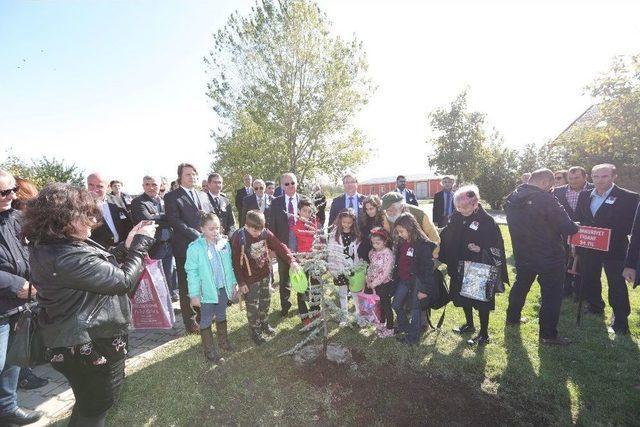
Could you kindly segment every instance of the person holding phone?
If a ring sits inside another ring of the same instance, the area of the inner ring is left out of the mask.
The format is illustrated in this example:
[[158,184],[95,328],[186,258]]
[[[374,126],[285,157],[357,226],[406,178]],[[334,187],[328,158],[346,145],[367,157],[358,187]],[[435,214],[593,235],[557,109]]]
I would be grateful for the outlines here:
[[128,329],[131,318],[129,295],[135,294],[144,266],[144,259],[154,241],[156,226],[152,220],[141,221],[116,246],[107,251],[88,237],[102,219],[100,209],[89,191],[67,184],[55,183],[44,188],[35,199],[29,201],[24,218],[22,232],[29,242],[30,280],[37,284],[38,290],[37,298],[41,309],[39,320],[42,335],[52,367],[66,377],[70,384],[76,399],[69,426],[103,426],[106,414],[118,397],[124,381],[124,364],[127,351]]

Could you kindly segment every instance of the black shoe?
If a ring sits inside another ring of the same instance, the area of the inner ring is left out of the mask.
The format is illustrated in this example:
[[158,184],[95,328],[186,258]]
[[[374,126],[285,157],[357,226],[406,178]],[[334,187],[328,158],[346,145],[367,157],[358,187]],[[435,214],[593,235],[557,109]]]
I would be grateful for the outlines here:
[[261,332],[252,329],[251,332],[251,337],[254,343],[259,346],[260,345],[265,343],[266,341],[264,337],[259,333]]
[[24,379],[20,380],[19,385],[20,388],[26,390],[31,390],[40,388],[48,384],[50,380],[36,376],[30,369]]
[[472,333],[476,331],[475,327],[471,325],[467,324],[458,327],[454,327],[452,331],[458,334]]
[[261,324],[261,332],[269,336],[274,336],[276,333],[276,329],[274,328],[266,322],[265,322]]
[[26,425],[34,423],[38,421],[42,416],[42,412],[38,411],[34,411],[23,408],[17,408],[14,412],[0,416],[0,425],[4,426],[9,425]]
[[487,334],[487,336],[482,335],[478,335],[473,338],[468,340],[467,344],[471,346],[477,345],[478,346],[483,346],[489,343],[490,342],[490,338]]
[[518,326],[520,325],[528,322],[528,319],[525,317],[523,317],[518,320],[514,321],[508,320],[505,322],[507,326]]
[[280,313],[283,318],[287,316],[292,305],[291,303],[287,301],[285,304],[283,304],[282,308]]

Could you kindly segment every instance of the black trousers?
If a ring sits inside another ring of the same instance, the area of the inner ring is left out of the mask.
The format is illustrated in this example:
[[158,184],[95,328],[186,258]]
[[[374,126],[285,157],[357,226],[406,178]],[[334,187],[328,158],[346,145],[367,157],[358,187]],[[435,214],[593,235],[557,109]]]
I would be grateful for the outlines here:
[[[277,265],[278,263],[279,281],[279,290],[281,307],[283,311],[288,311],[292,304],[291,304],[289,300],[291,292],[289,277],[289,264],[279,259],[278,258]],[[299,309],[300,307],[300,299],[298,299]]]
[[528,294],[533,283],[537,277],[541,290],[541,302],[539,310],[539,335],[543,338],[555,338],[558,334],[557,328],[563,296],[564,272],[564,267],[559,267],[552,271],[540,272],[525,268],[518,268],[516,274],[515,282],[509,294],[509,303],[507,311],[507,322],[518,322]]
[[588,250],[581,254],[581,278],[584,289],[584,299],[588,303],[590,311],[599,312],[603,312],[605,305],[602,296],[601,272],[604,267],[608,283],[608,301],[613,310],[614,318],[612,324],[613,329],[624,331],[628,330],[628,317],[630,313],[630,305],[627,286],[622,275],[624,264],[624,260],[605,259],[603,254],[596,251]]
[[72,420],[78,417],[89,417],[104,416],[107,410],[111,408],[118,398],[124,381],[125,372],[126,336],[106,339],[97,339],[82,346],[77,346],[73,348],[58,348],[50,350],[52,367],[63,375],[68,381],[73,391],[76,401],[73,409]]
[[177,276],[179,295],[179,300],[181,312],[185,328],[188,332],[194,325],[198,326],[199,320],[197,314],[198,314],[191,305],[188,290],[187,275],[184,267],[187,258],[174,256],[176,263]]

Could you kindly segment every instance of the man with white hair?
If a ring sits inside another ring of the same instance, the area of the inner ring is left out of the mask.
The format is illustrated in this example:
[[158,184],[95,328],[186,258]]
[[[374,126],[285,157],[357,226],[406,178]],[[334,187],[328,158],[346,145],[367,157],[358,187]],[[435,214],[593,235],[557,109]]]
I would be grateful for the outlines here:
[[108,249],[116,245],[125,239],[133,227],[131,219],[126,209],[115,201],[112,196],[107,194],[107,182],[100,173],[92,173],[87,178],[87,189],[94,197],[102,213],[102,220],[100,225],[96,228],[92,230],[91,239]]
[[509,294],[506,325],[516,326],[525,321],[521,316],[521,312],[532,284],[537,278],[541,291],[541,302],[539,310],[539,343],[550,345],[567,345],[571,343],[570,339],[558,336],[557,328],[563,295],[563,287],[565,268],[565,236],[573,235],[578,231],[578,227],[571,219],[555,197],[550,191],[554,183],[554,173],[548,169],[540,169],[532,173],[529,183],[518,186],[506,199],[505,206],[508,226],[512,241],[516,270],[516,280]]
[[[383,225],[386,230],[391,233],[393,229],[395,221],[401,213],[408,212],[414,216],[424,232],[430,240],[437,244],[441,241],[437,230],[425,212],[418,207],[413,205],[407,204],[402,194],[395,192],[389,192],[382,196],[382,203],[381,208],[385,211],[385,215],[383,219]],[[440,247],[436,247],[433,254],[436,258]]]
[[[16,194],[19,189],[13,176],[6,171],[0,169],[0,314],[3,314],[28,302],[29,295],[34,296],[36,292],[35,288],[30,289],[29,277],[30,273],[27,247],[24,239],[20,235],[21,213],[11,207],[12,201],[16,199]],[[0,323],[0,425],[27,425],[37,421],[43,416],[40,412],[32,411],[18,407],[17,402],[17,390],[20,368],[16,366],[6,365],[6,357],[9,345],[9,339],[11,326],[8,319],[2,319]]]
[[[258,210],[264,214],[266,219],[270,219],[270,209],[273,198],[265,193],[266,185],[262,179],[256,179],[252,182],[253,194],[245,197],[242,204],[243,209],[240,220],[241,226],[244,226],[247,212],[251,210]],[[269,225],[267,221],[267,228]]]
[[587,312],[598,315],[603,315],[605,306],[602,296],[601,284],[599,280],[603,267],[606,274],[608,283],[608,300],[613,310],[612,322],[608,332],[623,335],[629,333],[628,318],[630,311],[630,305],[627,287],[622,276],[625,264],[625,259],[629,243],[628,237],[631,232],[639,197],[637,193],[619,187],[614,183],[617,177],[615,165],[610,164],[600,164],[593,167],[591,175],[595,189],[582,191],[578,198],[576,210],[576,219],[581,225],[609,229],[611,233],[609,251],[601,251],[583,248],[578,248],[582,281],[582,291],[588,305]]

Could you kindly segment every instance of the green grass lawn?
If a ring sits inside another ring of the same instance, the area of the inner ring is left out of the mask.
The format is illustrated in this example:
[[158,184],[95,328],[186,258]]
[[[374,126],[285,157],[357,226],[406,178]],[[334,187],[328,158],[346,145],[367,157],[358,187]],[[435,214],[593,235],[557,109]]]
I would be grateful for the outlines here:
[[[560,327],[560,333],[573,339],[575,344],[566,348],[541,347],[538,343],[537,311],[539,306],[539,288],[535,284],[523,313],[531,322],[518,327],[504,327],[508,293],[499,295],[490,322],[491,343],[483,349],[469,348],[464,339],[451,332],[451,328],[463,322],[463,312],[450,304],[442,331],[424,334],[420,346],[408,348],[391,339],[380,340],[370,329],[339,329],[333,324],[331,340],[353,349],[356,366],[342,367],[320,363],[305,369],[295,367],[291,357],[277,357],[301,338],[299,331],[300,322],[294,314],[280,321],[278,294],[273,294],[271,319],[279,334],[265,345],[255,348],[248,336],[245,313],[235,306],[228,311],[231,328],[230,337],[236,351],[226,355],[226,364],[215,368],[203,360],[199,336],[189,336],[175,341],[144,368],[128,377],[121,400],[108,416],[109,425],[330,425],[410,425],[421,424],[534,425],[640,425],[639,291],[632,291],[631,337],[611,337],[606,331],[607,318],[587,316],[580,327],[575,326],[576,304],[567,300],[563,303]],[[505,227],[503,232],[509,252],[512,247]]]

